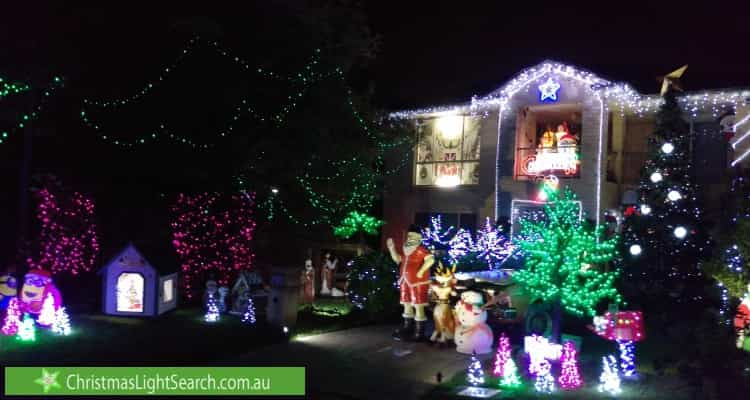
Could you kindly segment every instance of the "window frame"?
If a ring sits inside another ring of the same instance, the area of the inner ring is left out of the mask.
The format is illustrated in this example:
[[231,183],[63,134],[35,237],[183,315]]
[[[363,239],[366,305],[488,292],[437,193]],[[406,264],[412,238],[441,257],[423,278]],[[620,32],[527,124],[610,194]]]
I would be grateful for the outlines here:
[[[439,164],[457,164],[459,169],[458,175],[463,181],[464,173],[464,166],[477,164],[481,169],[481,122],[477,129],[480,150],[478,159],[464,160],[465,150],[466,128],[466,118],[471,118],[471,114],[457,114],[453,116],[460,116],[462,119],[460,153],[462,159],[454,161],[429,161],[419,162],[419,148],[422,133],[417,129],[416,135],[417,135],[416,145],[413,149],[414,164],[414,169],[412,175],[412,186],[416,188],[433,189],[447,189],[459,187],[476,187],[480,185],[481,178],[477,178],[476,183],[460,183],[456,186],[446,187],[435,184],[435,170]],[[419,184],[417,178],[420,166],[427,166],[433,169],[432,176],[432,183],[428,184]],[[425,125],[434,130],[434,125],[441,116],[429,116],[431,117],[418,118],[416,123]],[[433,142],[436,134],[433,130]]]

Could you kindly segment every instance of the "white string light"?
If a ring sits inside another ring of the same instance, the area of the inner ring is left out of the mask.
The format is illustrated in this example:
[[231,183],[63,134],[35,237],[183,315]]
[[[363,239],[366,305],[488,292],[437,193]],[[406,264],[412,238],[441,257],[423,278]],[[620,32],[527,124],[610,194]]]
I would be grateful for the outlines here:
[[[605,109],[609,109],[611,105],[616,106],[622,113],[629,112],[641,115],[655,112],[664,101],[660,95],[642,95],[628,84],[611,82],[585,70],[578,69],[570,65],[550,61],[546,61],[534,66],[523,70],[501,87],[485,96],[472,96],[471,102],[409,110],[396,111],[389,114],[390,119],[414,119],[427,116],[465,114],[489,116],[489,111],[496,109],[498,113],[498,120],[496,150],[495,195],[495,220],[500,216],[500,169],[502,117],[514,95],[523,90],[529,90],[531,84],[544,78],[551,79],[551,75],[575,80],[593,92],[599,102],[599,138],[597,164],[596,225],[600,224],[601,196],[601,168],[603,149],[602,139],[604,130],[603,126]],[[684,110],[693,117],[708,110],[715,118],[729,106],[736,110],[738,105],[750,98],[750,90],[708,91],[700,93],[685,93],[678,97],[678,102]],[[750,153],[750,150],[732,163],[732,167]],[[737,127],[748,120],[749,116],[734,125]]]
[[[388,116],[395,119],[412,119],[422,116],[440,114],[470,113],[475,114],[489,110],[508,102],[519,90],[528,89],[529,84],[549,74],[555,74],[576,80],[599,92],[607,102],[617,106],[623,112],[628,111],[640,115],[655,112],[664,101],[660,95],[642,95],[626,83],[615,83],[602,78],[590,72],[560,63],[546,61],[522,71],[500,88],[483,97],[472,96],[470,102],[450,105],[392,112]],[[729,105],[734,109],[750,97],[750,90],[707,90],[700,93],[685,93],[677,97],[682,109],[693,117],[697,117],[699,113],[709,110],[715,118]],[[734,126],[740,126],[744,120]]]

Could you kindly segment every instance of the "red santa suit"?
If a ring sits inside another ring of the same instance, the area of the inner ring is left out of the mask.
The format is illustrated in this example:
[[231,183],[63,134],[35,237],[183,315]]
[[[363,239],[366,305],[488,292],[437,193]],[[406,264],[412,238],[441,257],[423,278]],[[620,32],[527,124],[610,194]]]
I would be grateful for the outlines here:
[[420,244],[410,254],[401,256],[400,277],[398,282],[400,287],[400,301],[402,304],[407,303],[414,305],[424,305],[428,304],[428,292],[430,281],[429,269],[425,271],[421,278],[417,277],[418,272],[422,266],[426,257],[431,255],[430,251]]
[[735,329],[739,330],[744,329],[750,324],[750,297],[746,296],[738,307],[734,320],[734,325]]

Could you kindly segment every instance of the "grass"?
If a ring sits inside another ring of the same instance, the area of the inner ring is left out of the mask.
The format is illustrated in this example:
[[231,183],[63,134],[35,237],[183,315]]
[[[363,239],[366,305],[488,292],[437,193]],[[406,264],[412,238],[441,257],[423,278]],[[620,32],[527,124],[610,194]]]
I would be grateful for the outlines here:
[[[216,323],[203,322],[203,311],[197,308],[182,308],[156,318],[139,318],[119,317],[97,314],[71,314],[73,333],[69,336],[57,336],[45,329],[37,329],[36,342],[21,342],[10,336],[0,335],[0,364],[22,365],[59,363],[92,364],[105,364],[192,365],[231,358],[254,348],[286,340],[286,336],[276,328],[266,325],[261,315],[255,325],[241,324],[239,316],[225,315]],[[319,316],[302,310],[295,333],[305,335],[346,328],[361,320],[351,312],[334,316]],[[337,305],[336,310],[344,310]]]

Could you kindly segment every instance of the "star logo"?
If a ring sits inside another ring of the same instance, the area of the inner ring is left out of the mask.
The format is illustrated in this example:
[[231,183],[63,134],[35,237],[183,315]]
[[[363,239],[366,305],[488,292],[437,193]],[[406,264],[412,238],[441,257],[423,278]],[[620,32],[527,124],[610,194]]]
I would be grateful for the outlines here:
[[42,376],[34,381],[36,383],[43,386],[43,391],[45,394],[48,393],[51,388],[61,388],[61,385],[57,381],[57,377],[59,374],[59,370],[52,373],[49,373],[46,369],[42,369]]
[[555,81],[550,77],[549,77],[546,82],[538,86],[539,94],[540,92],[540,101],[545,102],[545,101],[554,102],[558,101],[558,92],[560,88],[560,84]]

